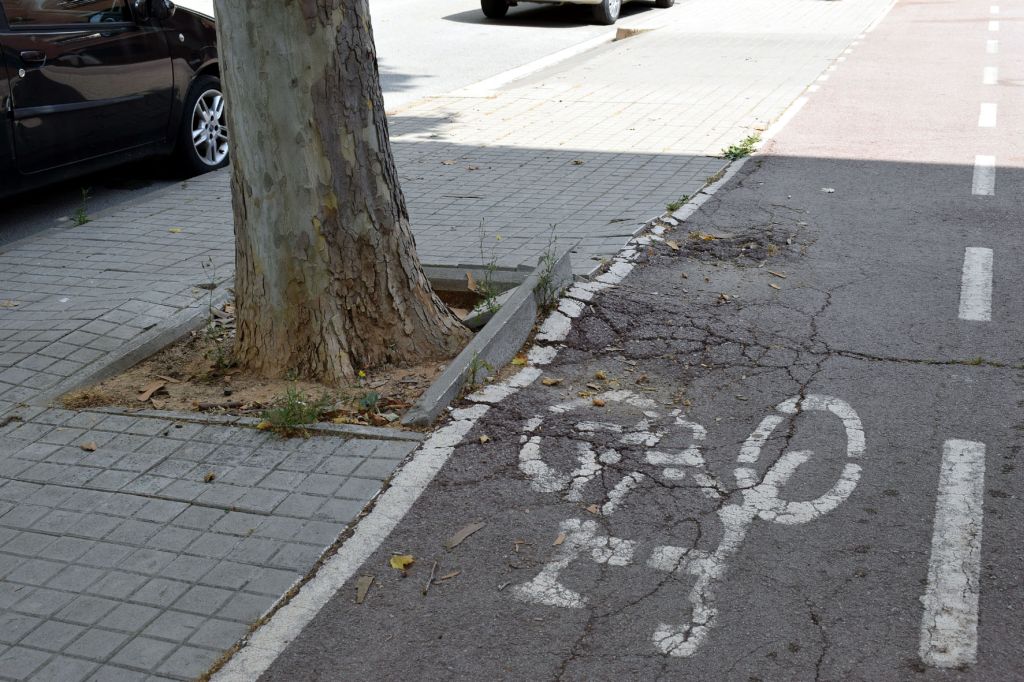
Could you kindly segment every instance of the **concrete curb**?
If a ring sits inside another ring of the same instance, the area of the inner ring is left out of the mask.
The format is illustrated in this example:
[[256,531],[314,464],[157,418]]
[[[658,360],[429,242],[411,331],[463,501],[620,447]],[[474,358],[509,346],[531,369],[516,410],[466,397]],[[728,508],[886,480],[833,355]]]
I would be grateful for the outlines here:
[[[123,347],[96,360],[85,370],[69,377],[52,388],[39,394],[26,404],[33,405],[49,405],[66,393],[94,384],[116,375],[140,362],[173,343],[189,332],[199,329],[207,319],[207,304],[204,296],[203,305],[186,308],[155,326],[152,330],[129,341]],[[231,298],[229,288],[233,283],[233,278],[213,291],[212,306],[219,308]]]
[[534,326],[538,311],[537,288],[543,278],[550,275],[553,288],[559,292],[573,283],[573,275],[570,254],[575,245],[561,248],[550,270],[541,262],[511,296],[501,309],[451,363],[403,418],[401,424],[409,426],[425,426],[431,424],[458,395],[470,379],[475,382],[493,373],[508,363],[522,347]]
[[[261,422],[260,418],[232,415],[225,415],[159,410],[136,410],[118,407],[102,407],[83,410],[88,412],[170,420],[197,424],[238,426],[254,428]],[[423,433],[358,425],[342,424],[316,423],[304,427],[312,435],[337,436],[383,440],[421,442],[426,440],[427,435]]]

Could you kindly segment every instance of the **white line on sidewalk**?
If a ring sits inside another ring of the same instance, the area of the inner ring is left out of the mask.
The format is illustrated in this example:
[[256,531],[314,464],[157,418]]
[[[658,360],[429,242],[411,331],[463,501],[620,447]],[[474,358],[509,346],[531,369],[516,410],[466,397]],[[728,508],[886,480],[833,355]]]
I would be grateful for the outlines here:
[[995,85],[998,81],[998,67],[992,66],[984,67],[982,83],[984,85]]
[[962,273],[959,312],[959,319],[974,321],[991,321],[992,282],[993,278],[993,250],[986,248],[968,247],[965,251]]
[[991,55],[998,54],[999,40],[987,40],[986,47],[986,53]]
[[977,155],[975,161],[972,188],[972,194],[976,195],[989,196],[994,195],[995,183],[995,156]]
[[990,13],[994,15],[998,15],[1000,12],[1000,6],[998,5],[991,5],[990,8]]
[[980,106],[980,111],[978,125],[980,127],[992,128],[996,127],[997,115],[997,103],[982,103]]
[[999,20],[991,20],[988,25],[988,30],[992,32],[999,32]]
[[980,563],[982,534],[985,460],[985,444],[961,440],[949,440],[944,443],[926,592],[921,599],[924,607],[920,638],[919,653],[922,662],[932,667],[951,668],[972,664],[976,660]]

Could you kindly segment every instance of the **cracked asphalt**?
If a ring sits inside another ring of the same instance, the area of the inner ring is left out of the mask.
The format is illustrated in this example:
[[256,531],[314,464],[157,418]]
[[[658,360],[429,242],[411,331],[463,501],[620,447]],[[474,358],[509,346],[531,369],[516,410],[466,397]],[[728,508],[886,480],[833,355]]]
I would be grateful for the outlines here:
[[[398,526],[357,574],[375,577],[363,603],[356,604],[355,579],[340,590],[264,675],[263,680],[326,679],[679,680],[1024,680],[1021,639],[1021,445],[1024,374],[1020,246],[1022,141],[1004,132],[1015,129],[1022,93],[1000,93],[1002,123],[990,136],[1001,157],[995,196],[971,196],[971,161],[989,142],[976,129],[977,101],[992,94],[979,86],[988,4],[899,3],[788,127],[694,215],[649,247],[626,280],[589,302],[544,377],[488,411]],[[928,666],[918,655],[944,441],[964,438],[986,446],[979,597],[976,662],[947,671]],[[964,248],[986,246],[996,254],[991,321],[980,323],[957,318]],[[472,521],[487,524],[449,552],[443,542]],[[387,565],[391,554],[412,554],[417,560],[405,575]],[[1005,40],[1004,63],[1022,68],[1017,45]]]

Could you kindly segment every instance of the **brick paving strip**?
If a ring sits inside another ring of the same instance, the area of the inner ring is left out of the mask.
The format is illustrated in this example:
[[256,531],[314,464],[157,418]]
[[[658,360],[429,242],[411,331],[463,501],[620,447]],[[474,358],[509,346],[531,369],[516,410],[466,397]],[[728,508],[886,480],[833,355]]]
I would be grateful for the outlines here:
[[[188,679],[201,673],[307,571],[418,442],[330,435],[282,442],[248,427],[196,423],[195,415],[116,415],[101,411],[72,412],[39,406],[58,389],[96,372],[186,318],[201,319],[209,292],[196,286],[214,280],[226,287],[233,274],[233,236],[227,171],[183,183],[73,229],[57,229],[0,250],[0,472],[0,679]],[[391,118],[395,151],[422,259],[431,265],[531,267],[547,245],[553,223],[559,240],[581,240],[574,262],[583,273],[620,248],[638,227],[682,194],[692,194],[725,164],[713,154],[774,119],[889,2],[831,3],[695,0],[675,9],[677,21],[564,66],[491,92],[464,91],[414,104]],[[96,442],[96,452],[81,450],[82,442]]]
[[[251,428],[101,412],[37,409],[0,429],[0,609],[0,677],[71,680],[98,679],[191,679],[201,674],[305,573],[380,488],[381,482],[421,441],[414,435],[402,440],[346,439],[338,436],[283,440]],[[96,443],[95,452],[82,450],[81,443]]]

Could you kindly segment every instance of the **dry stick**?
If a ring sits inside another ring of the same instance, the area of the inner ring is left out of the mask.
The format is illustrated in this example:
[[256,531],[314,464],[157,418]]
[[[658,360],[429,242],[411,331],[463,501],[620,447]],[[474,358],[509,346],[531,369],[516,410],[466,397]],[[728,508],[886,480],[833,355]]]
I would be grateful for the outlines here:
[[428,580],[424,586],[422,590],[422,595],[426,596],[434,580],[438,566],[438,562],[434,560]]

